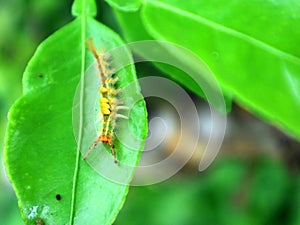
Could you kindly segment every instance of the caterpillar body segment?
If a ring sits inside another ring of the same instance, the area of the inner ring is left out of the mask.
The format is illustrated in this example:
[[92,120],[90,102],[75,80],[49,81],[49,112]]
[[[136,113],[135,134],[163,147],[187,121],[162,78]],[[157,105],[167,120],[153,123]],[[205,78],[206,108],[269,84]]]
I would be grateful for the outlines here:
[[121,89],[117,89],[115,86],[119,79],[118,77],[113,77],[115,70],[111,68],[109,62],[107,61],[110,57],[110,55],[106,54],[104,49],[97,51],[91,38],[86,41],[88,49],[91,51],[96,61],[100,82],[99,92],[100,96],[101,96],[99,100],[100,110],[97,120],[101,120],[101,126],[98,137],[92,144],[83,158],[85,161],[96,145],[101,142],[109,146],[112,154],[114,158],[114,162],[118,163],[114,146],[114,130],[116,126],[116,122],[117,118],[129,119],[125,115],[118,114],[118,110],[129,110],[129,108],[122,105],[122,102],[118,100],[118,95],[121,91]]

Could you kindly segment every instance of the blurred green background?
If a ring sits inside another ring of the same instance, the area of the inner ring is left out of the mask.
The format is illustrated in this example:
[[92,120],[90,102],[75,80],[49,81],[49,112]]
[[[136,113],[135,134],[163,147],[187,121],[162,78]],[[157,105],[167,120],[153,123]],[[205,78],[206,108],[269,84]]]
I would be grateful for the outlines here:
[[[262,122],[234,104],[233,108],[228,117],[228,125],[227,132],[223,146],[217,159],[209,169],[201,173],[197,171],[198,161],[192,159],[177,175],[162,183],[143,187],[131,187],[128,197],[123,208],[114,224],[119,225],[134,224],[167,225],[225,225],[234,224],[241,225],[278,224],[300,225],[300,144],[273,127]],[[0,178],[0,225],[15,225],[22,224],[15,197],[4,171],[2,149],[8,110],[12,104],[22,94],[21,80],[26,64],[41,41],[65,24],[72,20],[70,10],[72,1],[36,0],[0,0],[0,116],[0,159],[1,163]],[[114,16],[109,6],[102,1],[98,1],[98,20],[119,32]],[[143,76],[160,73],[149,64],[137,65],[138,74]],[[156,116],[163,104],[147,99],[150,119]],[[202,100],[198,105],[200,113],[204,114],[206,105]],[[168,152],[168,146],[162,150]],[[196,96],[192,97],[199,102]]]

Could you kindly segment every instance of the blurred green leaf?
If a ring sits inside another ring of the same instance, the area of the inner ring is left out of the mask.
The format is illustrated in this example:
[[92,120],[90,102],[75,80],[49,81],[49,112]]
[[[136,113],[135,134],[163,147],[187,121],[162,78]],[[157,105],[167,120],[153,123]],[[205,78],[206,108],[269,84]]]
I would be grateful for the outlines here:
[[249,187],[250,191],[248,195],[248,211],[254,215],[257,214],[261,215],[260,217],[256,217],[256,224],[267,224],[271,219],[275,217],[278,212],[280,205],[284,203],[287,194],[289,183],[287,172],[283,164],[275,160],[267,159],[268,158],[263,158],[257,162],[253,171],[253,176],[251,179],[251,183],[252,183]]
[[12,192],[11,188],[6,184],[1,183],[1,176],[0,178],[0,186],[1,190],[0,195],[0,217],[1,225],[21,225],[25,223],[22,221],[15,197]]
[[[6,135],[5,156],[5,162],[7,173],[16,193],[23,218],[26,224],[36,224],[39,219],[46,224],[111,224],[121,207],[127,194],[128,186],[115,183],[101,176],[88,165],[86,161],[81,159],[75,138],[72,123],[72,110],[75,93],[79,83],[84,77],[86,69],[94,62],[91,52],[86,51],[85,42],[87,38],[93,37],[96,47],[104,46],[108,50],[123,44],[122,40],[113,32],[90,17],[92,11],[83,13],[78,7],[74,6],[78,13],[83,14],[52,35],[40,45],[26,68],[23,79],[24,94],[12,107],[9,114],[9,122]],[[129,126],[136,137],[142,140],[146,135],[147,130],[145,105],[144,101],[139,101],[130,112]],[[120,143],[116,143],[117,156],[120,162],[133,166],[128,172],[128,176],[132,175],[134,167],[137,163],[144,143],[141,141],[136,143],[140,151],[131,151]],[[120,78],[117,85],[124,86],[136,80],[135,68],[131,65],[117,72]],[[95,118],[92,112],[92,115],[81,115],[82,121]],[[80,86],[81,99],[85,100],[85,90]],[[133,91],[140,95],[139,87],[135,86]],[[111,168],[117,167],[114,163],[111,155]],[[85,5],[82,9],[87,10],[94,7]],[[81,129],[82,135],[91,135],[86,131]],[[119,130],[120,133],[129,131]],[[88,3],[82,0],[83,5]],[[78,103],[84,105],[83,101]],[[82,143],[78,143],[80,148]],[[123,96],[127,98],[131,96]]]
[[[209,1],[150,0],[144,1],[139,12],[134,13],[117,10],[117,15],[126,38],[130,41],[150,39],[166,40],[183,46],[191,50],[204,60],[216,77],[225,93],[243,106],[274,124],[300,138],[300,121],[298,117],[300,110],[300,64],[298,43],[300,39],[300,30],[296,28],[300,22],[300,5],[298,0],[286,1],[261,0],[257,1],[221,1],[217,0]],[[191,82],[179,73],[170,75],[183,84]],[[191,89],[199,94],[198,90],[191,84]],[[184,60],[184,56],[178,55],[175,56]]]
[[[280,217],[279,213],[286,208],[286,200],[289,198],[289,203],[295,201],[295,196],[289,197],[288,189],[290,182],[288,175],[283,163],[275,159],[261,158],[250,162],[245,160],[235,159],[225,157],[217,161],[207,170],[201,174],[186,176],[186,174],[180,174],[163,183],[144,187],[134,187],[130,189],[128,198],[114,225],[141,224],[147,220],[147,224],[156,225],[179,225],[183,224],[198,225],[216,224],[221,225],[241,224],[246,225],[277,224],[287,224],[287,217]],[[296,213],[299,208],[294,208]]]
[[293,177],[292,178],[294,182],[293,189],[288,193],[289,197],[292,201],[291,202],[288,206],[288,209],[291,216],[290,225],[296,225],[300,224],[300,216],[299,212],[300,208],[300,175],[298,171],[297,175],[296,175]]

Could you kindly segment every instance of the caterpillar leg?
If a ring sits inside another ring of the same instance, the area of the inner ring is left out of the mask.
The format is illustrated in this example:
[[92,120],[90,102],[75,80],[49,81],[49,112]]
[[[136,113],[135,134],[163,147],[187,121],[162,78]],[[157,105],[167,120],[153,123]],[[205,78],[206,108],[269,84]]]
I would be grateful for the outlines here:
[[[89,155],[99,142],[98,138],[97,140],[93,142],[93,143],[85,155],[84,154],[83,160],[86,160]],[[114,145],[109,143],[107,144],[110,146],[111,152],[114,158],[114,163],[116,163],[117,165],[118,161],[116,158],[116,153],[114,147]]]
[[114,158],[114,163],[117,164],[118,162],[118,160],[116,158],[116,153],[114,147],[114,145],[113,144],[109,144],[112,154]]

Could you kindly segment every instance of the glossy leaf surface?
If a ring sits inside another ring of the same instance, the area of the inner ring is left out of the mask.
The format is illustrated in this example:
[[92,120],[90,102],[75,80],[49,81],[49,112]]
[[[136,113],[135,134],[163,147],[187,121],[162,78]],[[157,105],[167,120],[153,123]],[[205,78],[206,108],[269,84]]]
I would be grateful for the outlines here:
[[[82,141],[84,137],[89,138],[92,142],[95,137],[90,134],[89,130],[83,127],[86,119],[93,119],[95,114],[86,115],[84,108],[88,90],[82,89],[86,87],[80,83],[88,75],[87,70],[94,61],[91,53],[86,48],[85,40],[92,37],[98,49],[105,47],[106,51],[124,44],[122,40],[108,28],[100,24],[91,17],[95,12],[92,5],[93,1],[76,1],[73,9],[73,13],[80,16],[52,35],[40,45],[28,65],[24,74],[23,81],[24,94],[12,107],[9,114],[9,122],[6,135],[5,158],[6,169],[10,180],[16,193],[23,218],[26,224],[111,224],[115,218],[123,203],[128,190],[128,185],[116,183],[102,176],[83,160],[79,150],[84,151]],[[132,151],[118,142],[116,146],[117,156],[121,163],[131,165],[132,169],[127,171],[129,176],[131,176],[144,145],[143,140],[146,136],[147,128],[146,113],[144,101],[140,100],[131,110],[129,120],[129,126],[134,135],[142,140],[138,144],[140,151]],[[135,69],[130,65],[117,72],[119,79],[118,86],[124,86],[136,80]],[[81,110],[78,118],[74,118],[74,107],[79,107]],[[102,148],[98,148],[94,150],[100,154],[107,152]],[[136,84],[134,92],[141,96],[139,88]],[[116,167],[108,150],[111,161],[111,168]],[[80,95],[79,101],[74,98],[76,92]],[[78,126],[81,128],[77,133],[73,126]],[[124,96],[125,99],[132,96]],[[120,134],[125,130],[119,130]]]

